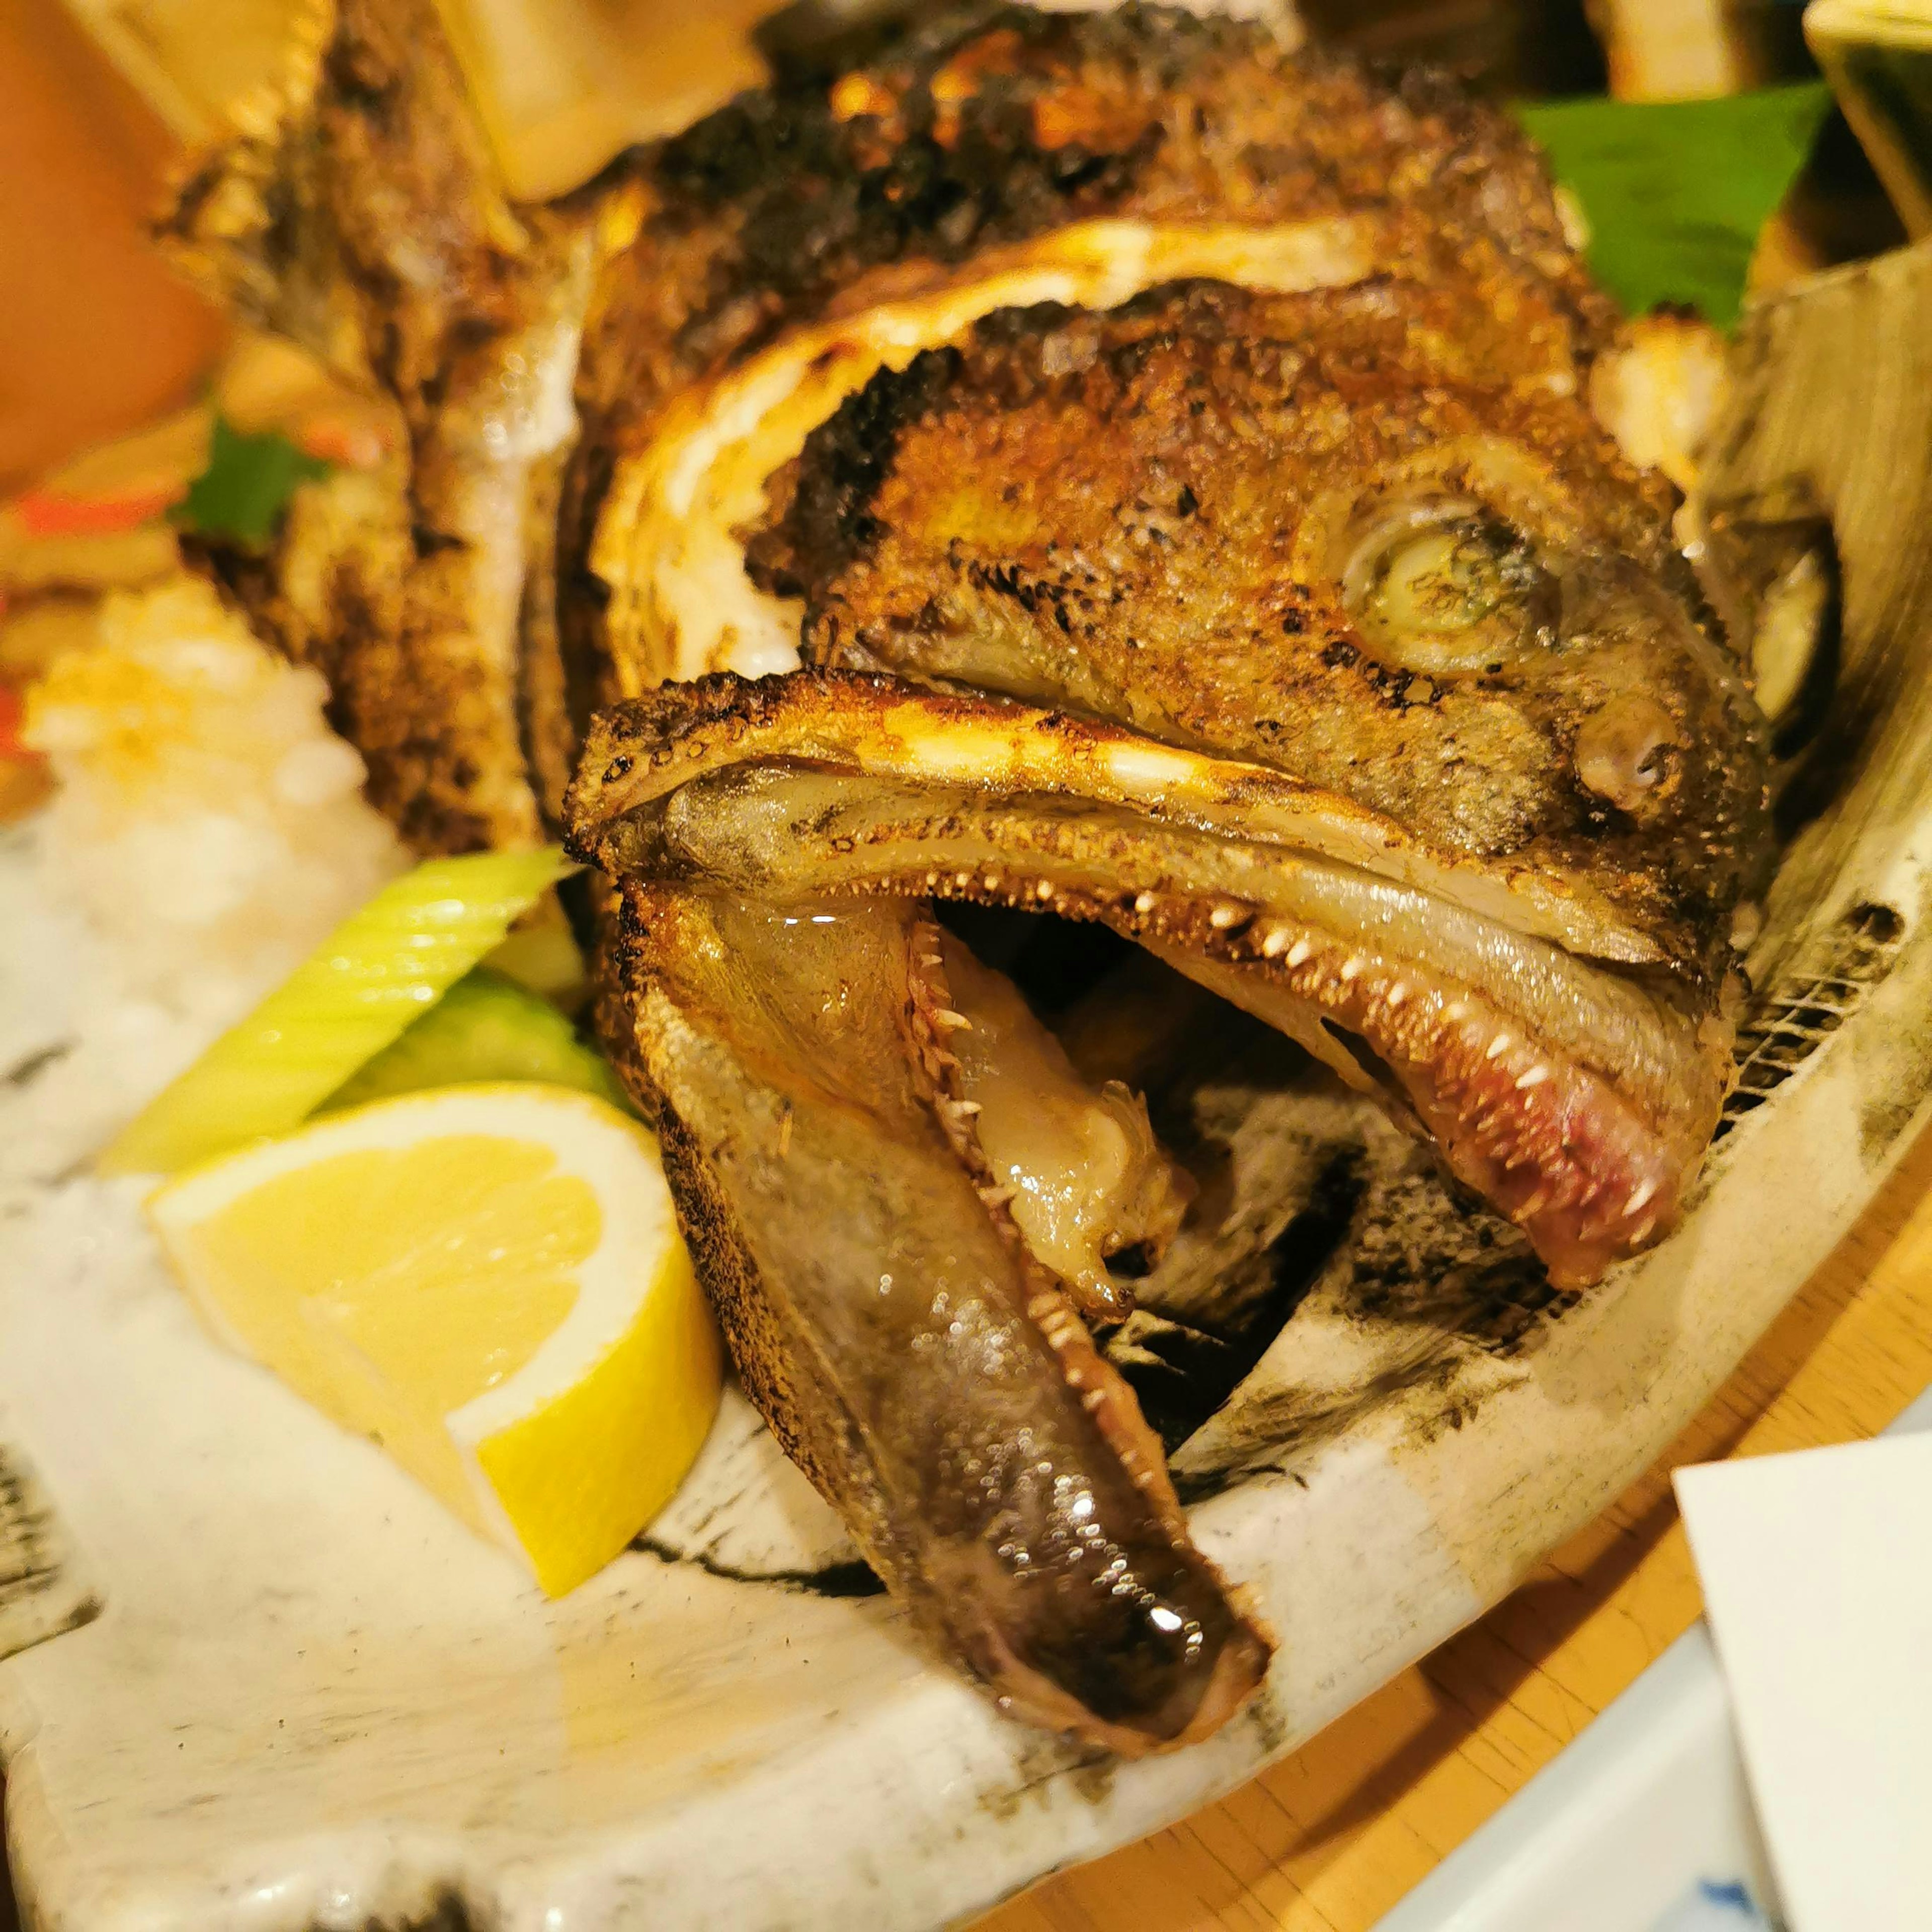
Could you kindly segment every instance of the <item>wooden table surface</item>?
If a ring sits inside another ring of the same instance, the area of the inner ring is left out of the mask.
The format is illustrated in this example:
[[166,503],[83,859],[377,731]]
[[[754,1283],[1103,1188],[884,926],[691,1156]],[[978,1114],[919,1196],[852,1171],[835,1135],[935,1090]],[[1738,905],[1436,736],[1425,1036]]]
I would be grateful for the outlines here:
[[[1932,1378],[1932,1132],[1928,1132],[1859,1222],[1715,1398],[1654,1469],[1497,1609],[1226,1800],[1150,1838],[1048,1882],[978,1922],[978,1932],[1363,1932],[1569,1742],[1699,1616],[1700,1592],[1671,1498],[1668,1471],[1676,1464],[1856,1438],[1876,1432]],[[706,25],[732,40],[770,0],[714,0]],[[11,1926],[4,1866],[0,1867],[0,1932]]]
[[1932,1131],[1927,1132],[1858,1222],[1712,1402],[1652,1470],[1496,1610],[1227,1799],[1144,1841],[1050,1880],[980,1921],[973,1932],[1364,1932],[1580,1731],[1701,1613],[1700,1590],[1670,1489],[1675,1466],[1862,1438],[1882,1430],[1932,1380]]

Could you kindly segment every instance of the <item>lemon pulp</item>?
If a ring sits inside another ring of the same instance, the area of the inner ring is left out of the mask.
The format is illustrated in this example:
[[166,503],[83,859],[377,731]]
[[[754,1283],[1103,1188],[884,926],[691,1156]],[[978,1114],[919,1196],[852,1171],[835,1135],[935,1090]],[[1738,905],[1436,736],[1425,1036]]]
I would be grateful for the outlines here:
[[344,1426],[374,1438],[472,1526],[520,1550],[547,1591],[566,1590],[618,1552],[668,1498],[709,1430],[722,1376],[718,1339],[677,1232],[653,1142],[637,1124],[591,1097],[548,1088],[505,1084],[415,1094],[354,1110],[198,1169],[163,1189],[150,1206],[156,1229],[184,1287],[220,1333]]

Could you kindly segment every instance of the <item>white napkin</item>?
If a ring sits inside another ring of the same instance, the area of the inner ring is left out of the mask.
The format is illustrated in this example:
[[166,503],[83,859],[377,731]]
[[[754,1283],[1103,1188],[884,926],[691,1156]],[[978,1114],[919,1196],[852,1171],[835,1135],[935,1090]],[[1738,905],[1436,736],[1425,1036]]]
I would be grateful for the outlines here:
[[1924,1932],[1932,1925],[1932,1436],[1906,1436],[1679,1469],[1674,1478],[1760,1820],[1792,1932]]

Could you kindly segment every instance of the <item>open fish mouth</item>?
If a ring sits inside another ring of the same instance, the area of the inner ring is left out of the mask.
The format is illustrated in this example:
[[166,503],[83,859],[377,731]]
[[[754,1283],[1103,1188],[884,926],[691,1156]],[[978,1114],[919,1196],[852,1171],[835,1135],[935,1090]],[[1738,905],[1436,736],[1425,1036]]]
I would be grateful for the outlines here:
[[[932,1642],[1016,1716],[1135,1754],[1204,1737],[1260,1684],[1273,1639],[1190,1541],[1136,1400],[1082,1324],[1124,1314],[1126,1250],[1156,1271],[1196,1234],[1184,1174],[1124,1088],[1090,1089],[1016,992],[934,922],[932,902],[969,901],[1103,924],[1287,1036],[1436,1148],[1456,1176],[1513,1217],[1558,1282],[1582,1286],[1670,1228],[1717,1117],[1727,1076],[1729,922],[1763,850],[1762,724],[1670,538],[1670,488],[1630,464],[1582,400],[1609,326],[1529,159],[1502,128],[1420,92],[1372,103],[1360,80],[1241,38],[1131,10],[1077,26],[1020,16],[832,82],[829,141],[930,170],[868,194],[785,187],[760,105],[671,151],[664,170],[772,250],[702,329],[664,330],[673,255],[711,214],[645,227],[584,342],[584,438],[564,495],[559,581],[593,583],[561,626],[604,673],[562,819],[571,848],[615,881],[622,922],[605,975],[604,1034],[660,1131],[693,1245],[758,1406]],[[1046,172],[1076,186],[1042,228],[1004,200],[1074,104],[1141,131],[1096,173],[1054,148]],[[950,97],[985,80],[983,141],[1033,130],[992,199],[956,185]],[[936,181],[952,198],[905,260],[865,260],[866,209],[890,223]],[[826,216],[842,280],[778,247]],[[1375,165],[1392,116],[1416,146]]]
[[753,682],[723,675],[632,700],[599,718],[572,807],[578,848],[608,871],[770,904],[852,896],[965,900],[1102,922],[1282,1032],[1439,1146],[1452,1170],[1520,1223],[1560,1282],[1585,1283],[1670,1227],[1718,1114],[1727,1078],[1728,1028],[1714,1012],[1698,1015],[1667,974],[1584,957],[1467,900],[1504,897],[1493,888],[1452,896],[1456,874],[1391,823],[1263,769],[1180,750],[1101,724],[1000,700],[922,691],[884,676],[813,670]]

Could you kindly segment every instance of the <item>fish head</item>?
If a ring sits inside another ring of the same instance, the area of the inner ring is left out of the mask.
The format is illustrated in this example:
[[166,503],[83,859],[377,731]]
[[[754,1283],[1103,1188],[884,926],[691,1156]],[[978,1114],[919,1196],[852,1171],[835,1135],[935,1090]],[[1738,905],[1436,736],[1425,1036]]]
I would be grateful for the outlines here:
[[[770,516],[748,555],[768,589],[802,598],[808,672],[753,686],[729,681],[644,700],[611,742],[652,743],[647,772],[627,751],[614,797],[652,800],[650,835],[619,860],[760,896],[840,890],[992,901],[1106,921],[1286,1032],[1441,1148],[1454,1172],[1521,1223],[1559,1280],[1581,1283],[1669,1228],[1714,1125],[1730,1075],[1732,920],[1766,854],[1764,726],[1671,538],[1671,486],[1630,465],[1541,346],[1542,324],[1521,286],[1390,276],[1362,286],[1286,294],[1176,284],[1104,314],[1037,307],[989,316],[964,341],[875,376],[772,482]],[[579,812],[608,816],[595,747],[580,780]]]
[[[1288,58],[1264,36],[1136,7],[1070,18],[1007,12],[781,98],[752,97],[655,164],[658,202],[592,312],[577,394],[586,431],[566,497],[560,568],[604,680],[563,814],[570,850],[620,884],[628,921],[604,1026],[662,1133],[681,1207],[754,1397],[927,1634],[1015,1712],[1118,1750],[1169,1749],[1226,1720],[1266,1668],[1266,1631],[1193,1556],[1138,1410],[1078,1318],[1119,1316],[1098,1259],[1132,1251],[1156,1274],[1191,1239],[1218,1283],[1262,1219],[1215,1180],[1182,1186],[1133,1096],[1088,1092],[1070,1048],[928,916],[930,901],[973,902],[1102,923],[1284,1034],[1438,1149],[1453,1174],[1515,1220],[1559,1284],[1581,1286],[1669,1230],[1716,1123],[1730,1070],[1730,921],[1766,850],[1762,724],[1672,542],[1672,490],[1626,460],[1584,400],[1612,332],[1607,304],[1569,246],[1541,164],[1509,120],[1414,76],[1389,89],[1346,63]],[[1192,993],[1157,971],[1150,1028],[1174,1039]]]

